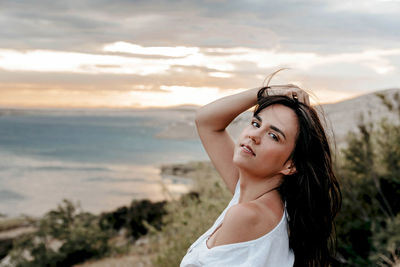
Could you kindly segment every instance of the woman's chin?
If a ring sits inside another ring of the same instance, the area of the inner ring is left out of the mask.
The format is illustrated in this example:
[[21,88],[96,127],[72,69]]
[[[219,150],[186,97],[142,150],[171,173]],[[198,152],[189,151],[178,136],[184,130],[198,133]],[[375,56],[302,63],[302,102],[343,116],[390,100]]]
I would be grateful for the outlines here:
[[235,153],[233,159],[233,163],[236,164],[244,164],[248,165],[251,164],[252,161],[254,161],[255,157],[253,154],[251,154],[244,152],[240,150],[239,151],[235,151]]
[[243,170],[249,171],[253,169],[254,171],[254,168],[247,158],[239,155],[235,155],[233,158],[233,162],[236,167]]

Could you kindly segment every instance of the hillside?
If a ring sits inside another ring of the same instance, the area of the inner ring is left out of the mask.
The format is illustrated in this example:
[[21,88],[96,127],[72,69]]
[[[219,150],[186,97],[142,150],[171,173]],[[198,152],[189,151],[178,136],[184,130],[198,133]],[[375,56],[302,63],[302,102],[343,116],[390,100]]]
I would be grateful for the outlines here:
[[383,95],[394,102],[393,96],[397,93],[400,94],[400,89],[387,89],[389,90],[380,91],[364,95],[344,101],[332,104],[322,105],[322,107],[328,119],[328,125],[330,124],[335,134],[336,142],[340,145],[342,144],[346,135],[350,131],[357,131],[357,126],[361,120],[362,115],[365,121],[374,124],[384,118],[388,118],[389,121],[398,122],[398,116],[393,112],[389,111],[387,107],[383,103],[381,99],[377,94]]

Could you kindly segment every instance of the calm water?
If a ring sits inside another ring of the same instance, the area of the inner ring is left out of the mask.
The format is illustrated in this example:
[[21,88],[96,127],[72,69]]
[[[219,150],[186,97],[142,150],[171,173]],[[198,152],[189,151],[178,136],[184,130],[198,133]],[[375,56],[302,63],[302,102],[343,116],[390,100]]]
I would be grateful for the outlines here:
[[[161,180],[158,166],[165,163],[172,163],[207,159],[199,140],[171,140],[155,138],[154,135],[175,121],[183,119],[191,114],[186,111],[49,111],[43,112],[30,112],[22,114],[7,114],[0,117],[0,213],[12,216],[20,214],[40,215],[53,208],[65,198],[80,202],[83,209],[96,213],[105,210],[109,210],[121,205],[125,205],[135,198],[149,198],[155,200],[163,198]],[[176,190],[180,189],[180,185],[174,185]]]

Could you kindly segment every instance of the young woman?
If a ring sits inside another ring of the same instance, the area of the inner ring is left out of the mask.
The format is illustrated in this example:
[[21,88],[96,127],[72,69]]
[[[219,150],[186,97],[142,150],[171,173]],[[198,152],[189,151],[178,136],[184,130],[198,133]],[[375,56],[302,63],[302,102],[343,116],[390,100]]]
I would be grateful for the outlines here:
[[[212,162],[233,195],[232,200],[210,229],[191,245],[181,263],[180,267],[211,266],[275,266],[279,267],[294,266],[328,266],[333,262],[334,236],[334,218],[340,207],[341,196],[338,183],[332,169],[331,152],[323,127],[314,108],[310,106],[307,93],[293,85],[257,88],[219,99],[199,109],[196,115],[197,129],[202,142]],[[239,114],[256,105],[252,119],[235,144],[225,129]]]

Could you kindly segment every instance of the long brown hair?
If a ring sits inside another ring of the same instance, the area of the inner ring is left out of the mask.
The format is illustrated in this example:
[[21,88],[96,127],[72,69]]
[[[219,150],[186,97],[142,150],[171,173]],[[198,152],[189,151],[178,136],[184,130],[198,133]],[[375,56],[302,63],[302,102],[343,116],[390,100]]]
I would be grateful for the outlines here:
[[[341,193],[338,181],[333,171],[331,152],[330,146],[322,124],[315,109],[294,99],[284,96],[271,96],[263,97],[260,92],[254,115],[258,114],[263,109],[271,105],[280,104],[292,109],[298,117],[299,130],[294,149],[289,157],[295,165],[297,172],[284,178],[279,188],[281,198],[286,204],[290,248],[295,252],[295,266],[330,266],[334,260],[335,244],[335,230],[334,219],[341,206]],[[269,90],[265,86],[259,91]]]

